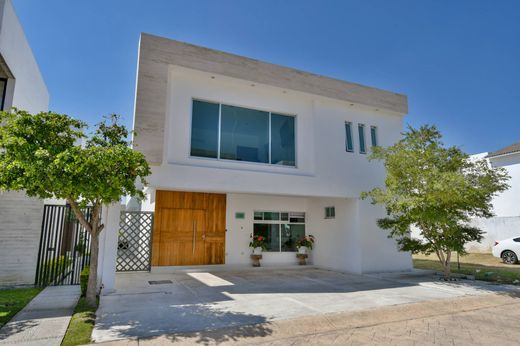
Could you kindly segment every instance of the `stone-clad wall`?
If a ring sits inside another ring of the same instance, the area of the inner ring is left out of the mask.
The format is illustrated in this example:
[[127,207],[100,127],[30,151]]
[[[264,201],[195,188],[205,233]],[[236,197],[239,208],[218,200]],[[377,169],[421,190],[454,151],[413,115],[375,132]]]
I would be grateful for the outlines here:
[[4,192],[0,194],[0,286],[5,286],[29,284],[33,284],[35,274],[38,251],[43,213],[43,200],[28,198],[24,193],[16,192]]

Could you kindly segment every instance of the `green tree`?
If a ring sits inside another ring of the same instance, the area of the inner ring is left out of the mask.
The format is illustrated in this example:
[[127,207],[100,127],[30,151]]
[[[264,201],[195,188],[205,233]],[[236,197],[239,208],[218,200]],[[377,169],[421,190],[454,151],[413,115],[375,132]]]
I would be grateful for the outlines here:
[[[33,115],[21,110],[14,109],[9,112],[0,112],[0,163],[0,190],[24,191],[31,197],[65,199],[82,225],[91,234],[90,265],[90,275],[88,280],[87,297],[88,305],[96,306],[98,251],[99,253],[99,236],[104,227],[101,218],[101,206],[119,202],[123,196],[133,196],[144,199],[144,193],[136,187],[136,181],[146,184],[144,178],[150,174],[150,168],[142,154],[132,149],[126,139],[129,133],[125,127],[119,124],[119,116],[114,115],[104,118],[87,138],[87,127],[85,123],[65,115],[51,112],[43,112]],[[92,215],[89,221],[80,210],[88,205],[92,208]]]
[[[470,226],[469,222],[472,217],[490,218],[493,214],[491,200],[494,195],[507,189],[508,176],[504,168],[491,168],[485,160],[473,160],[458,147],[445,147],[441,140],[441,134],[435,126],[423,126],[418,129],[409,127],[402,140],[387,148],[375,147],[369,159],[383,161],[387,172],[384,188],[375,188],[369,192],[362,193],[362,198],[370,198],[373,204],[382,204],[386,207],[387,217],[378,220],[379,227],[389,231],[389,237],[396,239],[401,251],[409,251],[413,253],[436,254],[443,267],[445,280],[449,279],[451,270],[450,265],[452,251],[465,254],[465,244],[471,241],[481,241],[483,230]],[[416,227],[422,235],[420,239],[410,238],[410,227]]]

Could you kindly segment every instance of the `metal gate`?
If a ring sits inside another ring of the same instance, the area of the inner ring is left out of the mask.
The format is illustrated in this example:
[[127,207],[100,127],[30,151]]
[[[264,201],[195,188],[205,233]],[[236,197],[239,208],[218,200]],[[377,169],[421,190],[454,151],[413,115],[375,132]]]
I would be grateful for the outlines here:
[[118,243],[117,256],[116,271],[120,272],[137,271],[149,271],[151,267],[151,249],[152,239],[153,217],[153,212],[127,211],[122,211],[120,219],[120,227],[118,237]]
[[[39,286],[56,285],[74,285],[79,284],[79,276],[84,267],[90,265],[90,235],[79,222],[71,209],[69,205],[44,205],[44,209],[35,280],[35,285]],[[82,209],[88,221],[91,217],[91,208]]]

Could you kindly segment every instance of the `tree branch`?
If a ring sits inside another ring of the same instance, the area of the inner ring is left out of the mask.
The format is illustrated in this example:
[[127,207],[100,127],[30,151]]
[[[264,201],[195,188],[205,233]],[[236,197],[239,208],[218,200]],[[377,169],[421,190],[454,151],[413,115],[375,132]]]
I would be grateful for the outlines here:
[[70,205],[72,210],[82,226],[91,234],[92,234],[92,226],[86,219],[84,215],[78,205],[76,201],[71,198],[67,198],[67,201]]

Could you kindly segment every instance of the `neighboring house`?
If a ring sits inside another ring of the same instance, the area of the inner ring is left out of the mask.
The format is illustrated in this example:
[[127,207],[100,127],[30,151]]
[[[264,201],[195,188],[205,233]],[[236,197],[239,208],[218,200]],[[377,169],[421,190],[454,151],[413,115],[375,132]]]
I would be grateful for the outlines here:
[[[0,108],[6,110],[15,107],[34,113],[47,110],[49,97],[47,89],[24,33],[10,0],[0,0]],[[10,192],[0,192],[0,286],[26,284],[34,283],[43,209],[43,200],[28,198],[24,193]]]
[[473,224],[486,232],[484,239],[481,243],[472,243],[468,245],[468,251],[481,251],[486,252],[490,251],[495,241],[520,236],[520,141],[509,146],[493,152],[477,154],[472,156],[473,159],[486,159],[492,167],[502,167],[506,169],[510,177],[509,183],[510,187],[509,189],[495,197],[492,202],[495,216],[489,219],[477,219],[473,220]]
[[152,268],[163,267],[217,264],[244,266],[251,264],[249,244],[251,234],[266,236],[269,249],[263,254],[262,266],[296,265],[295,242],[306,234],[312,234],[317,238],[311,261],[318,266],[357,273],[411,270],[411,254],[398,251],[395,241],[387,238],[388,233],[377,227],[376,220],[385,215],[384,208],[359,199],[360,193],[384,184],[385,170],[381,163],[368,161],[367,157],[373,145],[388,146],[399,140],[407,105],[406,96],[193,45],[142,33],[140,43],[134,120],[135,148],[145,154],[152,168],[146,200],[140,210],[155,212],[152,252]]

